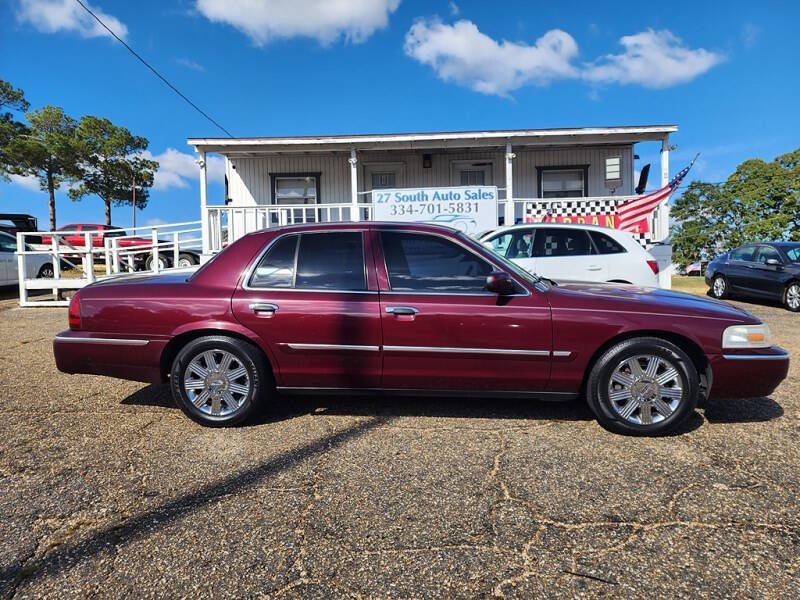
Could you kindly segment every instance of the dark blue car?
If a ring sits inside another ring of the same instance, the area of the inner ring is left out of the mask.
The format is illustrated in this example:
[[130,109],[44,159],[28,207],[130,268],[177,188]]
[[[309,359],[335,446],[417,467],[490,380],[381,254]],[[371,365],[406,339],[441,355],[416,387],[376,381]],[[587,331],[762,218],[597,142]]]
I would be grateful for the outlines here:
[[716,258],[708,265],[705,276],[705,282],[709,285],[711,296],[721,299],[737,295],[779,300],[790,310],[795,312],[800,311],[800,242],[765,242],[748,244],[730,251]]

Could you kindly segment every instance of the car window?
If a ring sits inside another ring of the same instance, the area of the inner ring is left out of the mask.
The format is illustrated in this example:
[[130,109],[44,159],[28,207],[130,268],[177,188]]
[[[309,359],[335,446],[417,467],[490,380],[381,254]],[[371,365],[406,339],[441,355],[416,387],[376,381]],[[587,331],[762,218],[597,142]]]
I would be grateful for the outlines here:
[[546,228],[538,229],[534,241],[533,256],[538,257],[579,256],[591,254],[591,247],[589,238],[585,230],[562,228]]
[[363,246],[363,236],[361,232],[326,232],[323,233],[302,234],[297,255],[297,269],[295,287],[299,289],[327,289],[361,291],[366,289],[366,279]]
[[298,235],[289,235],[279,239],[268,251],[261,260],[254,271],[250,281],[250,287],[264,287],[290,288],[293,286],[295,257],[298,239]]
[[796,263],[800,262],[800,246],[794,246],[790,247],[783,247],[784,251],[788,258],[791,262]]
[[754,253],[755,248],[752,246],[745,246],[736,249],[731,252],[730,256],[731,260],[748,261],[752,261]]
[[782,262],[779,253],[773,247],[765,246],[760,246],[757,251],[756,254],[755,262],[762,264],[765,264],[767,260],[772,259],[779,260],[777,261]]
[[521,258],[530,258],[532,250],[534,234],[532,230],[517,230],[504,233],[494,238],[489,242],[489,246],[493,251],[502,256],[510,259]]
[[410,291],[452,293],[478,293],[485,291],[486,277],[494,270],[488,262],[460,245],[444,238],[432,235],[400,232],[381,232],[380,236],[389,278],[390,286],[393,291]]
[[16,252],[17,248],[17,244],[16,239],[12,236],[0,232],[0,252]]
[[589,234],[592,239],[597,250],[601,254],[610,254],[625,253],[626,251],[624,247],[608,235],[597,231],[589,231]]

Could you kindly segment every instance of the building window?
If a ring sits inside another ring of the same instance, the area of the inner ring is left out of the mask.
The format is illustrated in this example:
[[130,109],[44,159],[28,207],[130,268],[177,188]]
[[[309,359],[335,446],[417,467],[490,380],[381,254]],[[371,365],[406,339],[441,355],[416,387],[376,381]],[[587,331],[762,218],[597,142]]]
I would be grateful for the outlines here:
[[492,185],[492,162],[478,162],[472,161],[458,160],[456,161],[451,161],[451,179],[452,185],[461,186],[475,186]]
[[621,180],[621,161],[620,157],[610,157],[606,158],[605,165],[605,177],[606,181],[616,181]]
[[272,196],[273,204],[291,205],[308,204],[316,204],[320,202],[319,195],[320,190],[319,179],[319,173],[311,174],[302,173],[298,174],[271,174],[272,186]]
[[464,186],[483,185],[485,184],[485,171],[481,170],[462,170],[460,173],[460,185]]
[[538,167],[540,198],[562,198],[585,197],[587,180],[588,166],[582,166],[580,167],[559,167],[555,168],[545,167]]
[[371,175],[371,181],[372,189],[392,189],[396,187],[396,176],[395,172],[373,172]]

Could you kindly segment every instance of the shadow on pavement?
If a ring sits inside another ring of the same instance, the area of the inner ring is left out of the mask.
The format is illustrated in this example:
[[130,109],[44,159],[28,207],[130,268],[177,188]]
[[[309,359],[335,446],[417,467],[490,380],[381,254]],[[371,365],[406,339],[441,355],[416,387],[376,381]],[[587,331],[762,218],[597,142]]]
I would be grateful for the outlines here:
[[729,400],[714,400],[708,401],[705,410],[705,417],[711,423],[748,423],[769,421],[781,417],[784,413],[782,406],[770,398],[762,397],[758,398]]
[[391,422],[391,418],[375,417],[314,440],[298,448],[286,451],[258,465],[209,484],[154,507],[122,522],[111,524],[76,542],[67,542],[40,558],[28,561],[23,568],[5,567],[0,570],[0,581],[10,581],[15,590],[22,581],[36,580],[60,574],[100,553],[110,545],[118,547],[151,534],[155,529],[161,528],[183,517],[188,512],[222,499],[227,496],[245,491],[300,462],[325,453],[384,424]]

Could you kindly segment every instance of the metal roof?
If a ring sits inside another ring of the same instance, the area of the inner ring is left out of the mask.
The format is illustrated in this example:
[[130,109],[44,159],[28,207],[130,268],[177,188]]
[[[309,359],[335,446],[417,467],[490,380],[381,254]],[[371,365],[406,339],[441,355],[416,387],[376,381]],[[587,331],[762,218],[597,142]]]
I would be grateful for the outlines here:
[[372,134],[282,137],[208,138],[188,138],[188,143],[200,151],[229,154],[263,154],[281,152],[305,152],[362,150],[427,149],[503,146],[508,143],[518,146],[576,145],[615,144],[664,139],[667,135],[678,131],[677,125],[646,125],[640,126],[528,129],[473,131]]

